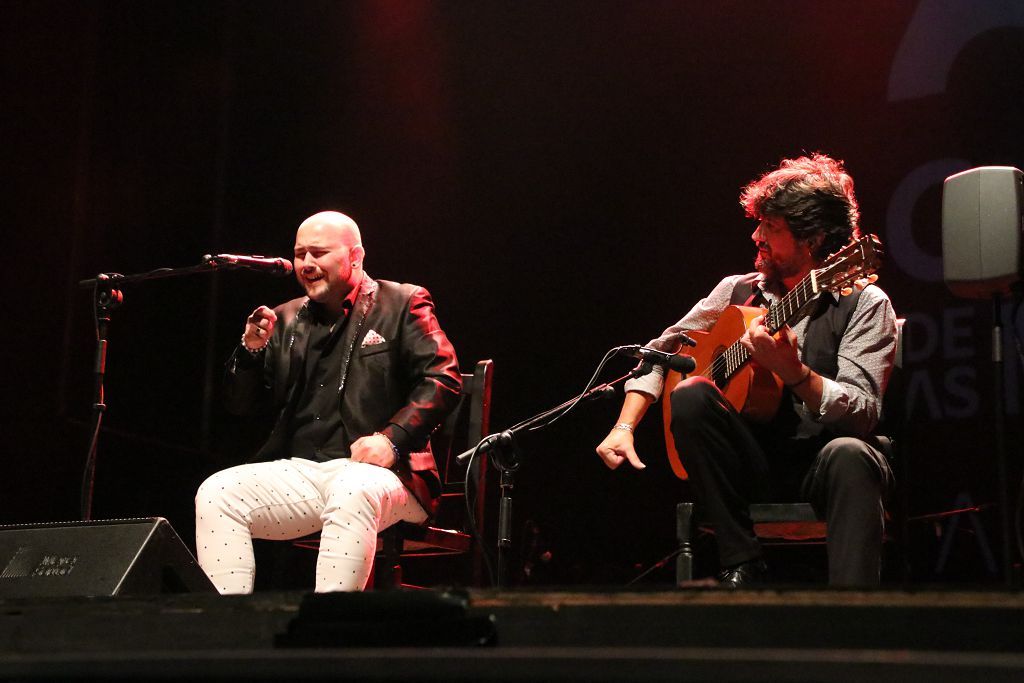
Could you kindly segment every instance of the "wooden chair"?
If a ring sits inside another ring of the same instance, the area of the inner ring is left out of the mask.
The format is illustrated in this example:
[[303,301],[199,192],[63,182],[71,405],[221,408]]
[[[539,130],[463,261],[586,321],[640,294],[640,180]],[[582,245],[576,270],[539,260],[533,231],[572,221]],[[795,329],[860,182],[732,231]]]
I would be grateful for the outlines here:
[[[906,501],[904,485],[905,469],[902,465],[905,457],[896,450],[902,443],[903,409],[903,395],[900,370],[903,366],[904,318],[897,320],[897,347],[894,371],[887,389],[885,413],[878,430],[883,451],[889,460],[895,474],[897,489],[893,496],[894,505],[887,509],[886,540],[895,540],[898,548],[903,549],[905,539]],[[757,503],[749,505],[749,512],[756,536],[763,545],[812,544],[818,545],[826,543],[827,523],[817,515],[809,502],[794,503]],[[693,533],[695,528],[703,528],[713,534],[713,529],[694,520],[694,503],[685,501],[676,506],[676,531],[679,544],[676,566],[676,585],[693,581]],[[905,578],[908,573],[905,557],[900,553],[900,573]],[[669,414],[666,410],[666,432],[669,436]],[[672,439],[666,438],[668,447],[674,449]],[[678,458],[675,454],[674,469]]]
[[[471,555],[472,580],[477,586],[484,583],[483,550],[473,538],[466,516],[466,468],[455,461],[456,456],[476,445],[489,431],[493,366],[493,360],[483,360],[476,363],[471,374],[463,374],[463,388],[458,405],[431,437],[431,448],[437,463],[442,492],[438,513],[429,523],[421,525],[402,522],[380,532],[370,585],[376,590],[402,587],[401,558],[417,558],[464,554]],[[486,459],[477,458],[469,478],[473,503],[473,513],[478,527],[482,524],[484,515],[486,472]],[[293,546],[309,550],[319,550],[319,534],[292,542]]]
[[476,458],[469,476],[471,491],[466,490],[466,467],[455,462],[456,456],[473,447],[489,432],[493,367],[493,360],[483,360],[476,363],[472,374],[463,374],[463,389],[458,406],[431,437],[431,446],[437,465],[442,488],[442,495],[438,513],[429,524],[419,525],[402,522],[382,532],[379,538],[374,570],[373,585],[376,590],[402,586],[402,570],[400,561],[402,557],[425,557],[458,554],[471,554],[473,584],[484,584],[483,548],[473,538],[466,515],[466,495],[473,495],[473,515],[478,529],[483,524],[485,510],[486,458]]

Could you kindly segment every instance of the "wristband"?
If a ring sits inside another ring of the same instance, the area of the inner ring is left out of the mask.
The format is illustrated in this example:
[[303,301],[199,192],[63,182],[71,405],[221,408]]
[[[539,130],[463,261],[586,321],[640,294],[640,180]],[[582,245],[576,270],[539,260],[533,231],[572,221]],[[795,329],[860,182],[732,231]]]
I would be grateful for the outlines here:
[[634,430],[634,426],[632,424],[625,422],[621,422],[614,425],[613,430],[620,430],[628,432],[632,434]]
[[383,437],[391,448],[394,454],[395,458],[395,462],[392,468],[397,468],[401,460],[401,456],[400,452],[398,448],[391,440],[387,435],[381,432],[374,432],[374,435],[378,435]]

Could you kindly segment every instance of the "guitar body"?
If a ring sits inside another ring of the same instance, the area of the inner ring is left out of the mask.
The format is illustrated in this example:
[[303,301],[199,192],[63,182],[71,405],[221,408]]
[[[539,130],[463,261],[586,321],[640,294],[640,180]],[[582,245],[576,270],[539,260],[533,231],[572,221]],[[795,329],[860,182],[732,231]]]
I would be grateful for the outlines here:
[[[715,382],[731,406],[747,419],[756,422],[767,422],[777,413],[782,394],[782,382],[777,376],[754,363],[743,364],[729,379],[724,379],[712,370],[712,363],[745,333],[753,319],[764,314],[765,309],[743,306],[728,306],[710,331],[688,333],[697,343],[690,353],[696,364],[695,375],[703,376]],[[665,440],[670,464],[675,475],[681,479],[689,478],[680,459],[671,430],[671,392],[682,379],[680,373],[669,370],[666,374],[662,400]]]

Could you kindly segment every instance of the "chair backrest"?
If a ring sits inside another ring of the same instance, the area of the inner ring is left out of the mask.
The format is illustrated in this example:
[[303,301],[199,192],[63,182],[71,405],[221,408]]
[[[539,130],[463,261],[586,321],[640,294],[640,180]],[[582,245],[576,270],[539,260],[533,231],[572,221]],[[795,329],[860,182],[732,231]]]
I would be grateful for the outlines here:
[[[448,510],[444,498],[460,498],[465,495],[466,468],[454,459],[461,453],[472,448],[489,433],[493,368],[493,360],[481,360],[476,363],[471,374],[463,374],[463,388],[458,405],[431,437],[431,445],[438,468],[439,477],[442,485],[442,508],[438,514],[438,522],[443,525],[452,517],[462,518],[460,510]],[[473,471],[469,479],[475,490],[470,492],[477,500],[476,518],[479,523],[483,515],[484,497],[478,493],[483,490],[486,472],[486,459],[477,457],[472,465]]]
[[875,434],[883,436],[883,445],[887,457],[892,461],[896,454],[894,450],[894,443],[902,440],[906,417],[906,409],[907,379],[904,367],[905,319],[899,317],[896,321],[897,332],[896,341],[896,352],[894,364],[882,402],[882,408],[878,424],[875,429]]
[[905,318],[896,318],[897,336],[897,345],[895,361],[895,367],[901,370],[904,366],[904,331],[906,320]]

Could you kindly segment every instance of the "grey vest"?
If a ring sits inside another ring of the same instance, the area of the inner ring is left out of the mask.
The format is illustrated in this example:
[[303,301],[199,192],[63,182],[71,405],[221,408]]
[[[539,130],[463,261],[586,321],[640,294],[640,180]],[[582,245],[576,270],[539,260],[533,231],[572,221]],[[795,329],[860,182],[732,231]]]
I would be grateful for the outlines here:
[[[837,298],[827,293],[820,295],[815,303],[811,305],[811,311],[806,329],[803,335],[803,362],[820,375],[834,380],[838,373],[838,354],[839,346],[861,294],[859,289],[848,295]],[[801,419],[794,406],[800,402],[787,390],[784,395],[779,413],[771,423],[772,428],[783,433],[805,438],[817,436],[826,430],[824,426],[807,418]],[[758,273],[749,273],[736,283],[730,304],[766,307],[768,302],[756,284]]]

